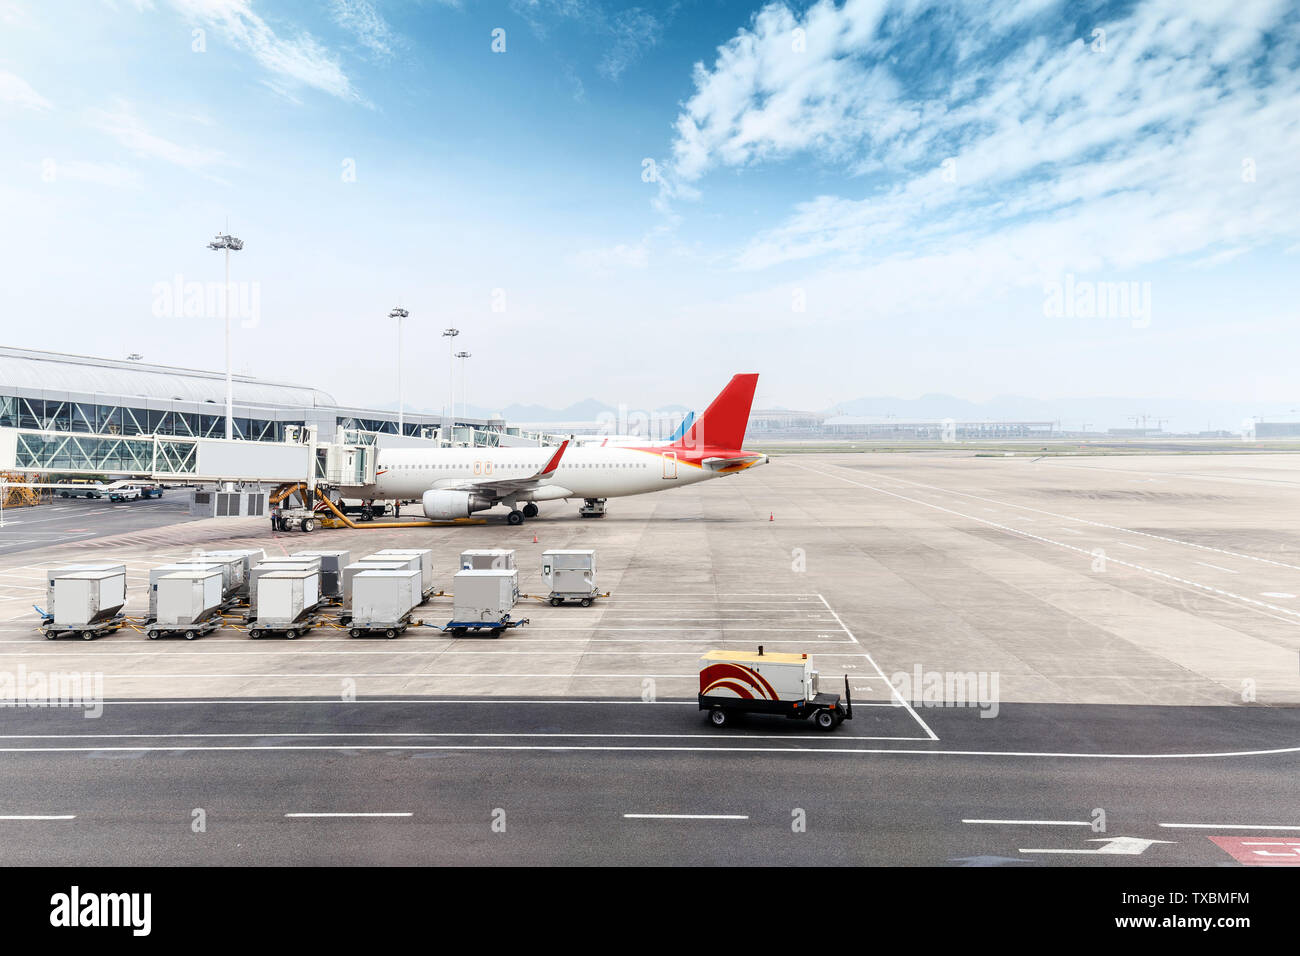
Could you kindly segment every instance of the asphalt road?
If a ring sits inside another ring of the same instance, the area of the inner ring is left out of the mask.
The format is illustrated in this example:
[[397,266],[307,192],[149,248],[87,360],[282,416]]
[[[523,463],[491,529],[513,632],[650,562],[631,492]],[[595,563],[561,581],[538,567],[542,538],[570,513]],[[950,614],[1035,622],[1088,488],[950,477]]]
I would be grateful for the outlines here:
[[167,490],[162,498],[115,503],[108,499],[56,498],[50,504],[6,510],[4,523],[0,530],[0,555],[13,554],[60,544],[161,527],[190,520],[188,493],[183,490]]
[[254,702],[239,700],[109,703],[96,721],[73,710],[6,709],[0,746],[0,818],[53,817],[67,819],[0,819],[0,865],[207,864],[720,864],[741,865],[910,864],[1039,866],[1238,865],[1213,836],[1270,846],[1242,851],[1257,862],[1275,863],[1300,855],[1300,812],[1293,795],[1300,759],[1300,712],[1295,709],[1006,704],[992,721],[967,708],[925,712],[940,740],[872,739],[896,728],[889,715],[864,710],[833,735],[783,721],[752,719],[724,733],[708,727],[691,702],[371,700]]

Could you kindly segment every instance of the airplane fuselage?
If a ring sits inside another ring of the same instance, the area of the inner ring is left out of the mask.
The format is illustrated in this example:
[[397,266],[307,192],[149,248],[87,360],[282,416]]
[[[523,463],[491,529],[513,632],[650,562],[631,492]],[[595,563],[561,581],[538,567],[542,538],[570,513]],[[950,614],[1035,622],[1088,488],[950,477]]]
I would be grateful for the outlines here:
[[[685,448],[569,447],[553,474],[531,490],[521,490],[517,496],[519,501],[619,497],[655,492],[714,478],[731,472],[716,472],[702,465],[702,454]],[[378,499],[416,499],[430,489],[454,489],[485,481],[522,480],[540,471],[556,451],[553,447],[521,448],[384,449],[379,453],[374,486],[348,491],[349,495]]]

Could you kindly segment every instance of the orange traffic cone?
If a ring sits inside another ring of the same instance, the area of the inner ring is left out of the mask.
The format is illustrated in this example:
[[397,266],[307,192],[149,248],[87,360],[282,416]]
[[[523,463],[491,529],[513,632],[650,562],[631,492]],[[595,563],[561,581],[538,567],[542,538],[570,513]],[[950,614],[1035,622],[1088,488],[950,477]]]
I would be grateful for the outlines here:
[[536,534],[534,534],[533,541],[533,543],[538,543],[538,538]]
[[774,521],[774,513],[770,513],[769,518],[769,522]]

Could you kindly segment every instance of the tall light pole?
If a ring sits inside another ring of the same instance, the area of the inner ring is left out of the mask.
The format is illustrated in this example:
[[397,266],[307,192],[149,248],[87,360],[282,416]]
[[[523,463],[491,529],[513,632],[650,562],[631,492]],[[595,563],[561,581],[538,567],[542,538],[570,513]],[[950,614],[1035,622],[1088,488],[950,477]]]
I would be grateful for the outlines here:
[[233,391],[230,310],[231,291],[230,286],[230,252],[243,249],[243,241],[227,234],[218,234],[214,240],[208,243],[208,248],[214,250],[223,250],[225,254],[225,294],[224,298],[225,324],[226,386],[226,419],[225,436],[227,440],[233,439]]
[[397,319],[397,371],[398,413],[398,426],[397,430],[399,435],[404,435],[404,410],[402,386],[402,320],[410,315],[407,309],[397,307],[389,312],[389,317]]
[[465,362],[472,354],[468,351],[460,351],[455,353],[455,357],[461,359],[462,379],[462,413],[467,415],[467,379]]
[[443,437],[450,446],[451,438],[454,431],[454,419],[452,415],[454,407],[454,379],[453,357],[454,338],[459,334],[459,330],[455,328],[447,328],[440,334],[448,340],[449,352],[449,377],[448,381],[449,395],[448,410],[444,418],[444,433]]

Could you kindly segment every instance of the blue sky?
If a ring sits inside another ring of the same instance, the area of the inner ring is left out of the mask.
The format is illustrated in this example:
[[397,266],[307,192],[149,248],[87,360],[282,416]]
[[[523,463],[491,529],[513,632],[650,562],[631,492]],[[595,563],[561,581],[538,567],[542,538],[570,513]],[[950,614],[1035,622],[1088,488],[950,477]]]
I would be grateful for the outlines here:
[[[393,400],[392,305],[408,307],[407,403],[438,409],[446,392],[443,326],[459,326],[470,360],[471,402],[562,405],[591,396],[636,407],[704,404],[732,371],[761,371],[761,404],[821,408],[863,395],[1120,396],[1259,402],[1263,411],[1300,404],[1293,359],[1300,350],[1300,16],[1287,2],[1007,3],[860,2],[764,5],[700,1],[638,6],[582,0],[441,3],[436,0],[51,0],[0,0],[0,196],[5,344],[218,368],[223,333],[219,315],[179,316],[158,307],[159,284],[220,281],[221,260],[203,245],[226,221],[247,247],[234,257],[234,279],[256,286],[257,315],[236,331],[237,369],[324,386],[343,401],[378,405]],[[1048,289],[1069,282],[1141,290],[1150,314],[1049,314]]]

